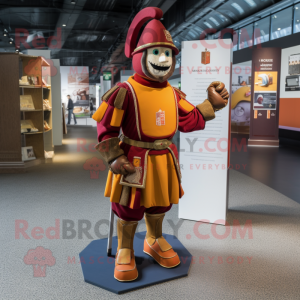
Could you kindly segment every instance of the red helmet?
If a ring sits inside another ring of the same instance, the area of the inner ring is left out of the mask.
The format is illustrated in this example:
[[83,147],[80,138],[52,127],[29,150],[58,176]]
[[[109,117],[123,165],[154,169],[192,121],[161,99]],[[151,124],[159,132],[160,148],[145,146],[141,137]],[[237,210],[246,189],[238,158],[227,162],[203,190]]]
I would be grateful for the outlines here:
[[[173,50],[174,54],[177,55],[179,51],[174,44],[171,36],[164,26],[159,20],[162,18],[163,14],[162,10],[158,8],[154,7],[147,7],[139,12],[135,17],[132,22],[127,34],[126,42],[125,47],[125,55],[129,58],[133,58],[133,66],[135,71],[139,74],[146,76],[142,71],[141,62],[142,55],[143,51],[149,48],[157,46],[167,47]],[[137,46],[136,45],[136,41],[140,30],[143,25],[150,19],[154,19],[147,24],[142,33]]]

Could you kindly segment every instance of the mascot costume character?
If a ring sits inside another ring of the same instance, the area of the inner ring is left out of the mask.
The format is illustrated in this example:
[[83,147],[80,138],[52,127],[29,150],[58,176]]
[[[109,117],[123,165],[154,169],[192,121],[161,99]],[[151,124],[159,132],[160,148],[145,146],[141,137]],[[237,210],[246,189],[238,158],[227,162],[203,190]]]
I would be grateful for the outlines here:
[[[100,106],[93,116],[97,123],[98,143],[96,147],[102,158],[110,165],[104,195],[110,198],[113,212],[118,216],[117,225],[118,247],[115,259],[115,267],[114,276],[117,281],[134,281],[138,276],[133,247],[134,236],[139,221],[145,216],[147,232],[145,238],[143,251],[154,259],[163,268],[173,268],[181,263],[178,255],[162,235],[162,224],[166,212],[170,210],[173,204],[177,204],[184,193],[181,184],[181,174],[176,146],[172,142],[172,138],[177,130],[184,132],[190,132],[204,129],[206,121],[212,120],[215,116],[215,112],[225,107],[228,102],[229,95],[222,82],[213,82],[208,88],[208,99],[196,106],[188,102],[184,93],[170,85],[167,80],[172,74],[175,68],[176,56],[179,52],[173,42],[170,34],[160,21],[163,14],[161,8],[149,7],[140,11],[133,20],[128,32],[125,48],[125,55],[132,60],[133,67],[136,73],[125,82],[119,83],[104,94]],[[149,20],[136,44],[140,29]]]

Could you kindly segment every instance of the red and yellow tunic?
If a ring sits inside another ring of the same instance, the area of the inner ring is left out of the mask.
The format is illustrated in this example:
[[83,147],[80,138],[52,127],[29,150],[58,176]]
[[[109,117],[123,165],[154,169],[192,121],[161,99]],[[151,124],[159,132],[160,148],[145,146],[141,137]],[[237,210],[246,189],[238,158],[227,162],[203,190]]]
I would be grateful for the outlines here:
[[[121,110],[115,108],[114,104],[118,91],[113,93],[105,104],[98,109],[105,111],[101,121],[97,123],[98,141],[101,142],[107,139],[119,136],[121,129],[124,136],[136,141],[151,142],[164,139],[171,140],[177,131],[188,132],[204,129],[205,121],[199,110],[194,106],[184,99],[184,94],[174,88],[167,82],[160,83],[147,80],[136,74],[123,83],[117,85],[128,90]],[[136,168],[141,170],[141,175],[135,183],[131,184],[122,179],[120,175],[115,175],[109,170],[105,191],[105,196],[110,197],[110,201],[118,204],[124,185],[130,186],[130,200],[127,205],[132,208],[159,206],[167,206],[171,204],[176,204],[183,195],[183,191],[180,183],[181,177],[176,146],[172,143],[166,150],[152,150],[129,145],[121,142],[120,146],[129,160]]]

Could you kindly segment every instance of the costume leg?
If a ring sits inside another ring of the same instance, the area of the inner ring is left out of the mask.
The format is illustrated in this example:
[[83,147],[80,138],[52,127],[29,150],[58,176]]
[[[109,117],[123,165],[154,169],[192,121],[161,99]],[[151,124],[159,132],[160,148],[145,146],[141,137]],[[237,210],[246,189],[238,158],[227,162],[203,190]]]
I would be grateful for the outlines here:
[[142,219],[145,208],[141,207],[140,209],[131,209],[127,207],[121,205],[117,203],[112,203],[112,209],[119,218],[117,222],[118,248],[116,256],[114,276],[116,280],[123,281],[131,281],[135,280],[138,276],[138,272],[136,266],[133,247],[133,241],[135,233],[138,223],[138,221]]
[[[180,260],[178,255],[173,249],[171,245],[166,241],[162,235],[162,224],[165,213],[149,213],[159,209],[154,207],[145,211],[145,219],[147,231],[144,243],[144,252],[149,255],[155,259],[157,263],[166,268],[171,268],[176,266],[180,264]],[[172,207],[168,207],[168,210]]]
[[136,266],[133,247],[133,240],[136,229],[138,222],[134,221],[125,221],[121,219],[118,219],[117,224],[118,248],[115,261],[115,265],[114,276],[118,281],[131,281],[135,280],[138,276],[138,272]]
[[121,205],[118,203],[116,203],[112,202],[112,209],[115,214],[120,218],[127,221],[139,221],[144,217],[144,213],[146,209],[143,207],[141,207],[137,209],[132,209],[128,207]]

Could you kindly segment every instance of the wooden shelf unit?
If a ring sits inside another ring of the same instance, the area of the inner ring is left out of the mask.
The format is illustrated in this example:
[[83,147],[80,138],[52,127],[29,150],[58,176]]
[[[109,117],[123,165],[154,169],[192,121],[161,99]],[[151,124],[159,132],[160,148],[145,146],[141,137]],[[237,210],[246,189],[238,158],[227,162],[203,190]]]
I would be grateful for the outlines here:
[[[52,108],[51,89],[43,87],[42,80],[44,75],[50,73],[50,65],[42,57],[18,54],[16,53],[0,53],[0,62],[1,66],[0,77],[0,139],[0,173],[15,172],[22,172],[26,171],[26,167],[35,165],[44,161],[45,154],[44,151],[53,151],[53,145],[52,130],[48,131],[44,130],[44,119],[52,129],[52,111],[43,111],[43,99],[47,98]],[[31,95],[34,105],[35,110],[20,110],[20,95]],[[21,147],[32,146],[36,157],[36,161],[24,162],[22,160]],[[31,120],[33,124],[38,130],[37,132],[21,134],[20,120]],[[38,85],[32,86],[19,86],[19,80],[23,76],[36,76],[38,79]]]

